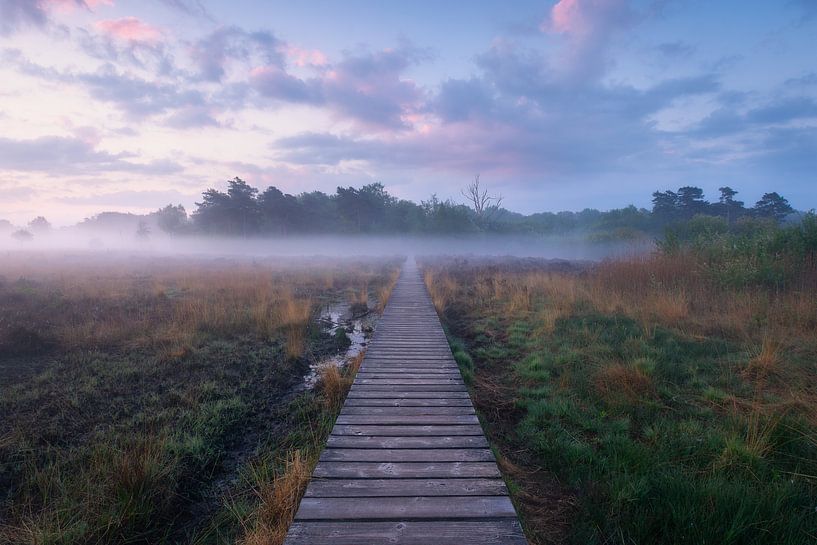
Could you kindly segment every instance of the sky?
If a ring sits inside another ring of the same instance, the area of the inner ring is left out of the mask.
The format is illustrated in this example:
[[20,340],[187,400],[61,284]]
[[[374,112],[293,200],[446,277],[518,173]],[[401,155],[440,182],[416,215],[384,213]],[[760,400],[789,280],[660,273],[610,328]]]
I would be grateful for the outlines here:
[[651,192],[695,184],[715,201],[718,187],[731,185],[749,205],[767,191],[781,192],[797,209],[817,208],[817,0],[489,0],[337,1],[229,0],[0,0],[0,217],[22,225],[39,214],[62,226],[107,210],[144,213],[174,202],[192,211],[203,189],[223,189],[235,175],[262,189],[272,184],[291,194],[381,181],[394,196],[420,201],[432,195],[463,201],[460,191],[477,175],[493,194],[502,194],[506,208],[525,213],[650,205]]

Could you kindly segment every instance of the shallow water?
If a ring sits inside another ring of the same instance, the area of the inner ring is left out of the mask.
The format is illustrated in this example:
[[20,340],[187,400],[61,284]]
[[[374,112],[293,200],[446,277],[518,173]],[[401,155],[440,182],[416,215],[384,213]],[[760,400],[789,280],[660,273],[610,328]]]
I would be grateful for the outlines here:
[[344,352],[326,357],[309,365],[310,369],[304,380],[304,388],[309,389],[314,388],[317,382],[320,369],[330,365],[343,368],[354,358],[364,351],[373,332],[379,317],[375,311],[370,309],[366,314],[356,317],[352,316],[349,302],[335,302],[324,307],[321,311],[319,322],[326,333],[331,334],[339,327],[343,327],[346,331],[348,337],[351,341],[350,345]]

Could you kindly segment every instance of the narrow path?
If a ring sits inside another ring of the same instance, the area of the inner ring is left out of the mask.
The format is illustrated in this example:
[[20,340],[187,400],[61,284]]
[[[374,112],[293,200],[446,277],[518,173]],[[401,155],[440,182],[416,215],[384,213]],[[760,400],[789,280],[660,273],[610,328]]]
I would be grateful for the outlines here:
[[406,264],[375,333],[343,409],[335,425],[287,536],[285,545],[464,544],[526,544],[525,539],[493,455],[484,436],[439,321],[415,263],[411,259]]

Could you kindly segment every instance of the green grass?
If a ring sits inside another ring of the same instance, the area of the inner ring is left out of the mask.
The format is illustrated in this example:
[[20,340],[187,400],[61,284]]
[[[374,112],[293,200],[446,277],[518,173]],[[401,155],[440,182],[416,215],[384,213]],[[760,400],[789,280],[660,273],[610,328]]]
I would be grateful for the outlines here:
[[[779,365],[766,376],[754,376],[746,364],[756,355],[745,341],[716,334],[690,334],[683,328],[643,323],[623,314],[595,312],[593,305],[582,301],[558,318],[551,333],[543,334],[535,312],[510,314],[501,300],[474,306],[455,296],[443,318],[451,336],[452,350],[472,389],[478,405],[495,404],[499,392],[518,409],[513,416],[499,417],[485,411],[490,436],[504,456],[531,469],[549,471],[574,497],[568,527],[563,537],[568,543],[807,544],[817,541],[817,435],[809,409],[787,391],[809,391],[809,379],[814,377],[815,347],[807,342],[781,350]],[[538,525],[536,512],[526,512],[525,501],[516,486],[511,490],[533,542],[548,543],[553,530]],[[460,293],[470,293],[472,276],[467,272],[448,271],[460,282]],[[480,379],[504,387],[481,390]]]

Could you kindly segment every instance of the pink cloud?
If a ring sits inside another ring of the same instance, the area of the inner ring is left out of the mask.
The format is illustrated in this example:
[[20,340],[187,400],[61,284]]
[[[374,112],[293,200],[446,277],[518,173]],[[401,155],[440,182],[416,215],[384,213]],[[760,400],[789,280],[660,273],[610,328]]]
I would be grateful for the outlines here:
[[543,30],[549,30],[561,33],[577,32],[581,28],[585,27],[586,23],[583,19],[580,0],[561,0],[552,8],[550,19],[543,24]]
[[292,64],[299,67],[310,66],[321,67],[328,64],[328,58],[322,51],[315,49],[311,50],[307,49],[303,49],[296,46],[288,45],[285,51],[287,57]]
[[565,35],[567,48],[557,61],[561,72],[569,77],[581,79],[599,77],[604,71],[610,43],[616,34],[628,28],[636,21],[637,17],[631,8],[629,0],[561,0],[552,7],[548,18],[540,24],[540,29],[544,32]]
[[143,22],[135,17],[126,17],[121,19],[111,20],[104,20],[96,22],[95,26],[98,30],[115,38],[126,41],[155,43],[161,39],[162,33],[158,28]]
[[551,8],[549,19],[545,20],[540,27],[542,31],[568,34],[576,37],[587,36],[593,34],[607,34],[611,28],[617,27],[629,21],[631,14],[628,0],[561,0]]

